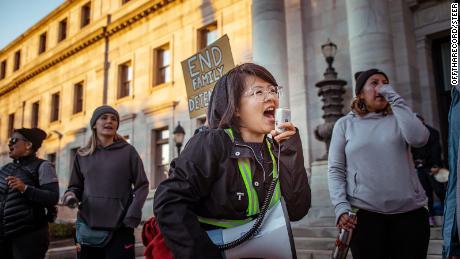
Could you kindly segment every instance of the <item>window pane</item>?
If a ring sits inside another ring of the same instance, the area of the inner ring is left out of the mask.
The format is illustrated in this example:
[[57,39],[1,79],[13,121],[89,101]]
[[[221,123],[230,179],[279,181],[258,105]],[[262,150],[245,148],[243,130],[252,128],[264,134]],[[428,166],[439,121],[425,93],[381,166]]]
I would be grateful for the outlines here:
[[132,67],[129,62],[124,64],[120,65],[119,69],[120,77],[119,87],[118,98],[121,98],[127,96],[131,94],[131,89],[132,71]]
[[158,139],[169,139],[169,130],[167,129],[165,130],[163,130],[159,132]]
[[14,65],[14,71],[18,70],[20,68],[21,54],[20,50],[19,50],[15,52]]
[[132,80],[132,67],[128,65],[126,71],[127,75],[126,76],[127,80],[130,81]]
[[14,121],[15,117],[14,113],[9,115],[8,126],[8,136],[9,138],[12,134],[14,129]]
[[165,165],[169,164],[170,160],[169,151],[169,144],[165,144],[161,145],[161,162],[160,160],[161,165]]
[[170,53],[169,49],[163,49],[165,50],[161,51],[162,57],[162,61],[161,66],[168,66],[170,61]]
[[206,46],[210,44],[216,40],[217,40],[217,28],[215,28],[209,31],[207,31],[206,36]]
[[4,79],[6,75],[6,60],[3,60],[1,64],[0,75],[0,79]]
[[35,102],[34,104],[33,102],[32,109],[32,118],[31,127],[38,127],[39,108],[39,102]]
[[164,81],[167,82],[171,81],[171,77],[170,68],[168,65],[166,68],[165,66],[164,73]]

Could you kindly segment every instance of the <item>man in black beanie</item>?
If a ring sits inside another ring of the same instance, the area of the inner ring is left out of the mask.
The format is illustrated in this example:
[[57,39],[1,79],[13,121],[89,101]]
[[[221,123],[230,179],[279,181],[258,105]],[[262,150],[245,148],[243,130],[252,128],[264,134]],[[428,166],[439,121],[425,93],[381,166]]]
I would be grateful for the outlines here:
[[44,258],[49,244],[48,223],[55,219],[56,213],[55,207],[59,198],[59,189],[58,180],[53,163],[37,158],[36,154],[47,134],[43,130],[36,128],[22,128],[14,130],[8,144],[9,154],[13,161],[0,168],[0,205],[0,217],[2,221],[0,225],[0,249],[3,258]]

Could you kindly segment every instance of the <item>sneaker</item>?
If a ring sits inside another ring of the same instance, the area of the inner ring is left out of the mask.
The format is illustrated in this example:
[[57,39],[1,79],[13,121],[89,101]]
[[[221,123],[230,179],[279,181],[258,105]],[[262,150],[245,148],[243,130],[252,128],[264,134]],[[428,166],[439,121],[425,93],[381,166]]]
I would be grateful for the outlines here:
[[434,227],[436,225],[435,220],[433,216],[431,216],[430,215],[429,220],[430,227]]

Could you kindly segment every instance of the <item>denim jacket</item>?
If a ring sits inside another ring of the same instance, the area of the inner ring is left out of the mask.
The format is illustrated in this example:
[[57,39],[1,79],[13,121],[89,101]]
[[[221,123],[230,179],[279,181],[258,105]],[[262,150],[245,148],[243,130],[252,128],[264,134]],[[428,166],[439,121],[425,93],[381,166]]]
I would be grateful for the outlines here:
[[457,222],[460,215],[460,183],[457,179],[459,173],[459,159],[458,155],[460,134],[460,86],[455,86],[452,90],[452,100],[449,115],[449,128],[448,147],[449,169],[450,172],[446,196],[444,212],[443,237],[444,241],[443,252],[443,258],[447,258],[449,256],[460,255],[460,247],[458,235],[459,231]]

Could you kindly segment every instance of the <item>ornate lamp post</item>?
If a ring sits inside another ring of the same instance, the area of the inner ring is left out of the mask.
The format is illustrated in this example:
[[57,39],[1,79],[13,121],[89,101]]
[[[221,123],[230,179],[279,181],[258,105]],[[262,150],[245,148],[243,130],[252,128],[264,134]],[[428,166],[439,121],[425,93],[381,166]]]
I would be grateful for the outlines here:
[[183,144],[185,134],[185,130],[184,129],[180,124],[180,122],[178,122],[178,124],[174,130],[173,133],[173,139],[176,144],[177,149],[178,153],[178,157],[180,155],[180,151]]
[[346,85],[346,81],[337,78],[337,74],[332,65],[337,49],[337,45],[328,40],[329,41],[321,46],[322,52],[328,65],[328,66],[324,74],[324,79],[316,83],[316,87],[320,88],[317,95],[322,97],[323,104],[322,109],[324,113],[322,117],[325,121],[325,123],[318,125],[314,131],[316,138],[320,141],[325,142],[326,146],[326,154],[319,159],[323,160],[327,159],[332,132],[335,123],[339,118],[343,116],[342,112],[343,106],[342,102],[343,100],[342,96],[345,92],[344,87]]

